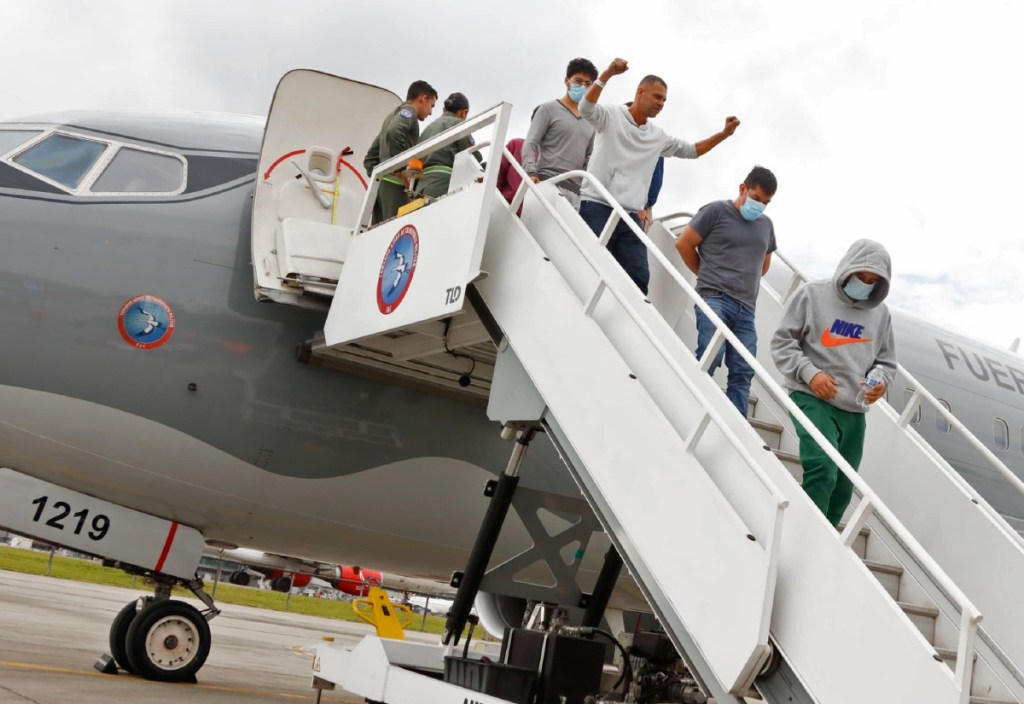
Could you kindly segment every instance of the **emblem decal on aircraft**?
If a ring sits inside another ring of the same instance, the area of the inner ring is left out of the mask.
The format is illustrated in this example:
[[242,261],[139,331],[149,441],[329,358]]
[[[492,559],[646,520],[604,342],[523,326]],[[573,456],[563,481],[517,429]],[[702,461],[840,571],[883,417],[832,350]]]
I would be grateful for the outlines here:
[[124,340],[134,347],[145,350],[156,348],[167,342],[173,334],[175,323],[175,315],[170,306],[160,298],[144,293],[127,300],[122,306],[118,315],[118,328]]
[[418,234],[414,226],[406,225],[400,229],[391,242],[384,256],[380,269],[377,286],[377,304],[381,313],[387,315],[395,311],[406,295],[415,272],[419,247]]

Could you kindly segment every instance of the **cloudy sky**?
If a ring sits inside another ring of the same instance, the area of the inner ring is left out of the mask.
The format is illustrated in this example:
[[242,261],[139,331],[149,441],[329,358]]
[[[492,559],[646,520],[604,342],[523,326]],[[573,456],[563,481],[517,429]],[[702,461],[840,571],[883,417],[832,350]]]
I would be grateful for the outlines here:
[[669,83],[669,103],[657,120],[667,132],[695,141],[717,131],[728,114],[743,120],[737,135],[698,162],[671,161],[656,214],[695,208],[710,200],[731,197],[753,163],[765,164],[779,176],[780,188],[768,212],[775,222],[781,248],[812,276],[827,275],[853,238],[869,237],[884,241],[893,255],[895,275],[891,303],[938,323],[1004,347],[1024,332],[1024,239],[1016,205],[1024,197],[1022,109],[1019,97],[1024,6],[1009,0],[865,2],[673,0],[496,3],[443,0],[373,2],[364,0],[232,1],[3,0],[0,6],[4,79],[0,84],[0,119],[72,108],[183,109],[265,115],[277,78],[293,67],[315,68],[403,92],[411,80],[424,77],[442,92],[465,91],[475,110],[505,100],[515,105],[511,134],[525,135],[530,110],[539,102],[560,96],[566,60],[582,54],[603,68],[618,55],[630,61],[631,72],[612,81],[604,99],[626,101],[642,74],[658,73]]

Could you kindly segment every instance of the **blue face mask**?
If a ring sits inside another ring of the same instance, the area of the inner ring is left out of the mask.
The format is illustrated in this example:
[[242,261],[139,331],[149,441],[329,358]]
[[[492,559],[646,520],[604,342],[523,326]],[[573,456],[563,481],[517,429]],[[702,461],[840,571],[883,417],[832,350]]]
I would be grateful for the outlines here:
[[586,86],[578,86],[570,83],[568,89],[568,95],[573,102],[578,103],[585,95],[587,88]]
[[749,221],[755,220],[762,215],[767,205],[754,200],[748,196],[745,201],[740,207],[740,212],[742,217]]
[[867,300],[875,287],[875,283],[869,284],[865,283],[859,279],[856,275],[852,275],[843,288],[844,291],[852,300],[863,301]]

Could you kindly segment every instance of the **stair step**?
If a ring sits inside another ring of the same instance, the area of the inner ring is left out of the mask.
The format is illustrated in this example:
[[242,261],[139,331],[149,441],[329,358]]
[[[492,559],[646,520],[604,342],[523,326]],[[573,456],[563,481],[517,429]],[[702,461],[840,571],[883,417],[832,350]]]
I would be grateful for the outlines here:
[[[867,545],[871,530],[866,526],[861,528],[854,540],[852,549],[863,561],[866,557],[867,551]],[[845,530],[846,525],[842,523],[838,526],[838,530],[841,534]]]
[[935,627],[937,618],[940,612],[937,608],[933,607],[907,603],[898,601],[897,605],[901,608],[911,621],[918,629],[929,643],[934,643],[935,637]]
[[[857,534],[866,538],[870,536],[871,532],[870,528],[866,526],[863,526]],[[841,522],[837,528],[839,532],[845,531],[847,524]]]
[[781,441],[783,431],[783,427],[776,423],[759,419],[751,418],[747,418],[749,425],[755,429],[765,443],[772,447],[778,447]]
[[900,587],[901,577],[904,571],[902,567],[867,560],[862,558],[864,563],[887,592],[892,598],[898,600]]
[[[953,663],[957,660],[958,654],[956,650],[944,648],[935,648],[936,653],[945,661],[948,663]],[[973,658],[977,661],[977,652],[975,652]]]
[[969,700],[969,704],[1018,704],[1012,700],[999,700],[983,697],[979,697],[971,696]]
[[773,452],[781,461],[794,463],[800,465],[800,460],[799,455],[789,452],[777,449],[772,449]]
[[748,422],[752,427],[769,431],[781,433],[784,429],[782,425],[768,421],[754,418],[747,418]]
[[901,576],[905,569],[901,566],[875,562],[870,560],[863,560],[864,563],[872,572],[897,576]]
[[930,618],[937,618],[940,613],[938,609],[934,607],[905,603],[907,602],[898,602],[898,605],[905,613]]
[[798,455],[778,449],[772,449],[772,451],[780,461],[784,464],[791,475],[798,482],[802,482],[803,473],[803,469]]

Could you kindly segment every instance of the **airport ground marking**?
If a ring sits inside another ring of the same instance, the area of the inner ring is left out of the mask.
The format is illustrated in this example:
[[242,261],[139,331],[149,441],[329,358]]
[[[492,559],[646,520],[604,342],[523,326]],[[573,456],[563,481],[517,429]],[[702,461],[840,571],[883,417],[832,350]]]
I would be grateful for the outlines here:
[[[95,671],[23,662],[0,660],[0,668],[19,670],[83,676],[110,679],[124,679],[129,678],[137,682],[143,682],[149,684],[168,684],[177,686],[248,695],[301,700],[308,700],[310,695],[285,692],[270,692],[252,689],[199,683],[163,683],[152,681],[129,675],[116,675],[100,673]],[[339,704],[361,704],[361,700],[346,700],[337,700]]]

